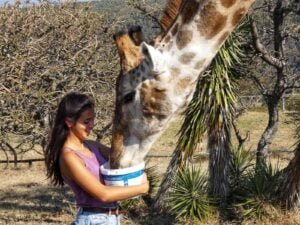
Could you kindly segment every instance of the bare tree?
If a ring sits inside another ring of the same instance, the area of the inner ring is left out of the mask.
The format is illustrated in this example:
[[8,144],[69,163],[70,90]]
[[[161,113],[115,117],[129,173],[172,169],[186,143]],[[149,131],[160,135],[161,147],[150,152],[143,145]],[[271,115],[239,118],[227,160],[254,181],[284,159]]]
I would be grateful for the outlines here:
[[[110,121],[114,98],[114,93],[115,75],[120,68],[114,53],[112,34],[115,32],[114,27],[118,21],[111,23],[102,15],[92,10],[90,6],[73,4],[54,5],[46,2],[36,5],[20,5],[20,3],[10,6],[0,7],[0,118],[0,142],[3,150],[13,149],[19,154],[33,149],[38,145],[43,147],[48,134],[48,126],[58,101],[68,91],[79,91],[88,93],[93,96],[100,110],[97,110],[98,118],[97,130],[101,129]],[[40,147],[38,153],[42,154]]]
[[252,30],[253,44],[257,54],[253,61],[254,68],[251,77],[263,98],[267,106],[269,118],[268,123],[259,141],[257,148],[257,164],[265,163],[268,156],[268,147],[271,144],[277,130],[279,118],[279,104],[284,94],[296,87],[299,86],[300,76],[297,66],[298,61],[296,53],[300,50],[292,50],[300,46],[296,44],[299,39],[299,25],[296,23],[299,22],[299,5],[297,1],[277,0],[273,1],[265,0],[258,2],[251,24]]
[[[300,110],[292,114],[291,115],[291,119],[294,124],[296,124],[295,135],[297,141],[296,146],[294,152],[294,157],[290,162],[287,167],[282,170],[281,172],[283,177],[281,185],[279,189],[279,197],[281,202],[286,208],[291,209],[299,209],[300,205]],[[300,107],[300,103],[296,106]]]

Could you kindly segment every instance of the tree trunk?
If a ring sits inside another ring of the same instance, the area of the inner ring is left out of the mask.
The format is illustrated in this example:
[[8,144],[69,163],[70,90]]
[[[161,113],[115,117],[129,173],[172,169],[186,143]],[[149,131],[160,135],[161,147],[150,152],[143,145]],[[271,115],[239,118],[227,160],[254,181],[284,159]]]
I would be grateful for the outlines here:
[[271,96],[269,96],[267,100],[269,120],[268,119],[268,124],[261,137],[258,144],[256,156],[256,165],[263,164],[265,164],[267,160],[268,156],[268,148],[270,144],[271,144],[277,130],[278,126],[279,117],[278,108],[278,102],[280,98],[280,97],[274,101],[270,100],[271,99],[275,97]]
[[283,171],[283,179],[282,184],[280,188],[280,199],[283,204],[289,209],[293,209],[298,208],[300,207],[300,141],[295,149],[295,153],[294,157],[289,164]]
[[224,202],[225,204],[230,191],[228,177],[229,179],[230,163],[232,155],[231,149],[232,149],[230,137],[230,133],[229,128],[224,126],[208,132],[208,138],[209,162],[209,191],[211,196],[216,199],[220,200],[220,207]]
[[182,153],[181,151],[177,146],[174,152],[173,151],[172,157],[165,174],[160,185],[160,187],[156,196],[152,207],[153,211],[157,213],[161,213],[165,208],[165,199],[167,192],[167,191],[172,184],[173,180],[175,174],[182,162]]
[[7,147],[12,153],[14,157],[14,167],[17,167],[18,156],[15,150],[8,142],[4,141],[4,143]]

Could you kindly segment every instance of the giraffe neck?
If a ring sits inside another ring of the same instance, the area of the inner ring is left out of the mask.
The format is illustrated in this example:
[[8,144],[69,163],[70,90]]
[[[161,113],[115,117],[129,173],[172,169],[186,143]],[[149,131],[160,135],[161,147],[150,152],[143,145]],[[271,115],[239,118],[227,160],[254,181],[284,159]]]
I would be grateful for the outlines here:
[[161,58],[164,58],[164,64],[168,66],[169,75],[163,74],[164,80],[173,91],[173,112],[177,111],[179,107],[187,105],[191,98],[200,74],[206,69],[226,39],[241,19],[246,13],[254,0],[190,0],[186,1],[182,1],[181,9],[176,19],[170,27],[160,42],[156,44],[155,48],[162,54]]
[[[254,1],[254,0],[190,0],[184,2],[176,20],[164,36],[160,43],[157,44],[156,48],[164,54],[166,59],[168,59],[168,63],[170,70],[174,70],[178,72],[178,68],[180,68],[181,76],[190,76],[197,79],[198,75],[206,68],[232,30],[233,30]],[[177,77],[179,75],[175,73],[172,77]]]

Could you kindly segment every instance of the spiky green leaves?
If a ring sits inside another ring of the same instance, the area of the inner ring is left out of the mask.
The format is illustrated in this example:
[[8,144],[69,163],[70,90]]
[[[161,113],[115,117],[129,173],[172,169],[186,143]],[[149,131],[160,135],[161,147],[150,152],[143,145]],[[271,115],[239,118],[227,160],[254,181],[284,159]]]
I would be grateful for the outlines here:
[[186,167],[178,171],[177,175],[175,176],[175,180],[174,184],[169,193],[168,202],[171,208],[171,212],[175,214],[177,218],[182,217],[187,218],[185,217],[203,219],[213,212],[212,200],[207,196],[207,179],[206,175],[201,172],[199,168],[193,166],[191,167]]

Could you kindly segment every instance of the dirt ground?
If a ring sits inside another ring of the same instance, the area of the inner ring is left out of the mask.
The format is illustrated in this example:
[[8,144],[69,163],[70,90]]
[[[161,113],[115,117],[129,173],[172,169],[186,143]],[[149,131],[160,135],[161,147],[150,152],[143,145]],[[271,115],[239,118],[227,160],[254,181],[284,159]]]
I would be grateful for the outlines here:
[[[71,224],[72,220],[75,216],[77,211],[71,192],[67,187],[63,188],[56,188],[50,185],[45,175],[45,169],[42,162],[36,162],[30,167],[26,164],[19,164],[18,168],[13,168],[12,164],[7,169],[0,168],[1,179],[0,186],[0,225],[46,225]],[[123,225],[169,225],[173,224],[182,225],[182,224],[189,225],[199,224],[204,225],[216,225],[220,224],[215,217],[203,223],[188,221],[190,222],[182,221],[175,222],[173,218],[161,215],[149,215],[145,213],[144,215],[125,214],[121,221]],[[286,213],[274,210],[271,217],[267,218],[262,221],[244,221],[243,225],[259,224],[266,225],[300,225],[300,215],[296,212]],[[159,159],[161,161],[155,160],[150,163],[158,165],[167,164],[166,159]]]
[[71,192],[65,188],[61,189],[50,186],[45,175],[45,171],[43,163],[33,163],[33,165],[29,168],[27,164],[19,165],[17,169],[12,168],[1,170],[0,197],[0,224],[14,224],[18,225],[25,224],[35,225],[66,224],[70,224],[71,220],[74,215],[75,211]]
[[[34,162],[30,168],[27,164],[18,164],[18,168],[14,168],[12,164],[7,168],[4,169],[4,165],[0,165],[1,182],[0,183],[0,225],[4,225],[8,224],[13,225],[46,225],[71,224],[71,223],[77,212],[77,208],[74,202],[72,193],[68,187],[60,188],[53,187],[46,178],[44,164],[41,162]],[[142,218],[137,219],[134,215],[125,215],[122,219],[122,224],[126,225],[145,224],[149,223],[143,223]],[[169,218],[164,218],[158,215],[151,224],[169,224]],[[144,217],[148,220],[147,216]]]

